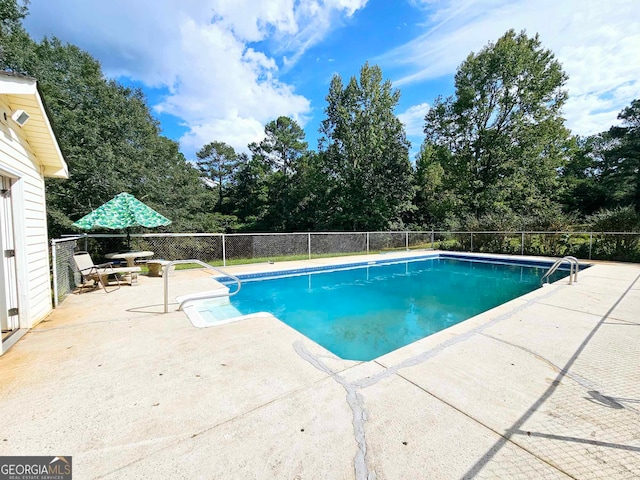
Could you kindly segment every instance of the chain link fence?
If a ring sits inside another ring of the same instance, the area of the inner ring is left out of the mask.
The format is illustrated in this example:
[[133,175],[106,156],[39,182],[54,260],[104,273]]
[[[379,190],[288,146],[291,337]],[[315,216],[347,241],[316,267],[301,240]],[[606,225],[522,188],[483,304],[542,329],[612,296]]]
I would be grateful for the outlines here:
[[640,262],[640,233],[632,232],[503,232],[428,231],[424,232],[348,232],[236,234],[132,234],[128,246],[125,234],[88,234],[52,240],[52,272],[55,305],[76,287],[80,278],[72,258],[75,250],[87,250],[96,264],[104,262],[106,253],[129,250],[154,251],[153,259],[175,260],[196,259],[216,265],[226,265],[275,261],[310,259],[332,256],[351,255],[425,249],[452,250],[456,251],[561,257],[567,255],[588,259]]
[[336,233],[320,233],[308,234],[310,241],[309,258],[316,258],[329,256],[367,254],[368,252],[367,233],[346,233],[338,232]]
[[79,237],[71,237],[73,238],[56,239],[51,241],[51,254],[53,301],[55,308],[70,293],[74,290],[80,281],[80,275],[73,259],[74,254],[78,249],[78,241],[84,245],[88,239]]
[[[640,233],[634,232],[432,232],[433,238],[431,248],[443,250],[450,250],[472,252],[547,256],[558,257],[569,255],[584,259],[621,261],[626,262],[640,262]],[[410,237],[415,234],[409,233]],[[412,248],[415,243],[411,242]]]
[[408,240],[409,232],[371,232],[369,235],[369,250],[375,252],[390,251],[408,249]]
[[240,234],[234,234],[224,235],[225,253],[225,257],[221,259],[223,264],[244,263],[249,259],[256,262],[267,261],[273,261],[287,259],[302,259],[308,257],[308,234],[299,233],[301,234],[294,233],[290,234],[254,234],[250,235]]

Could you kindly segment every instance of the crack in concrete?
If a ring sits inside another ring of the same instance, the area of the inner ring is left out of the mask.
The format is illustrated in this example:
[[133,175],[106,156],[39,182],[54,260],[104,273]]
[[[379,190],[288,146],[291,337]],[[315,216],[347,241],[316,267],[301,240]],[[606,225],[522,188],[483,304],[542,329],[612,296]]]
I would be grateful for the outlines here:
[[375,480],[375,473],[370,471],[367,464],[367,450],[366,435],[364,425],[367,419],[367,415],[364,406],[364,400],[358,391],[358,387],[341,376],[337,372],[326,365],[316,356],[313,355],[305,346],[302,341],[298,340],[293,345],[294,349],[299,356],[317,369],[328,374],[339,384],[346,390],[346,400],[352,412],[353,418],[352,423],[354,431],[354,437],[358,447],[354,461],[355,473],[356,480]]
[[465,341],[498,323],[505,320],[537,303],[541,300],[551,296],[557,292],[559,288],[553,288],[551,291],[528,300],[523,304],[467,332],[451,338],[431,349],[389,367],[375,361],[379,365],[386,370],[377,374],[350,382],[341,376],[334,370],[322,362],[319,357],[311,353],[301,340],[294,342],[293,347],[298,355],[317,369],[329,375],[344,388],[347,394],[347,402],[353,414],[353,421],[354,435],[358,448],[354,462],[356,478],[358,480],[376,480],[375,472],[371,472],[368,466],[366,436],[364,426],[367,419],[366,411],[364,407],[364,399],[358,390],[369,387],[397,373],[399,370],[420,364],[435,356],[444,350],[452,346]]

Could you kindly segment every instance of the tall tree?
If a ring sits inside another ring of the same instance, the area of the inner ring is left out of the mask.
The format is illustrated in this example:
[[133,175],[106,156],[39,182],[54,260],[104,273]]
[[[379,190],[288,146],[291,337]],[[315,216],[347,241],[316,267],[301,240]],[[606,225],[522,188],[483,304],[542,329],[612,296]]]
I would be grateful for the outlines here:
[[233,176],[229,193],[230,203],[233,207],[232,211],[238,220],[238,228],[245,231],[255,231],[263,228],[263,221],[269,208],[267,179],[269,172],[264,163],[255,157],[250,157],[244,153],[238,155],[238,167]]
[[603,175],[608,177],[608,169],[604,156],[611,141],[608,131],[604,133],[587,137],[575,139],[574,148],[565,165],[561,170],[561,178],[563,183],[562,194],[560,200],[565,210],[580,215],[591,215],[602,208],[611,208],[619,204],[615,186],[603,181]]
[[12,35],[17,30],[21,29],[22,25],[21,23],[28,13],[28,1],[19,2],[15,0],[0,0],[0,35],[4,37]]
[[22,26],[22,20],[28,15],[28,0],[20,2],[16,0],[0,0],[0,58],[5,69],[22,73],[20,68],[24,57],[27,56],[32,45],[31,39]]
[[402,224],[402,216],[410,206],[411,189],[410,185],[411,169],[408,154],[410,144],[406,138],[404,127],[394,113],[400,97],[400,92],[393,89],[390,80],[383,80],[381,68],[367,64],[361,68],[359,78],[353,77],[345,87],[339,75],[333,77],[327,98],[326,117],[321,123],[319,148],[328,186],[326,202],[327,214],[335,228],[354,230],[400,228]]
[[218,141],[214,141],[202,147],[196,154],[197,159],[196,163],[199,170],[216,188],[218,195],[218,199],[217,206],[219,211],[222,211],[226,190],[238,165],[238,156],[233,147],[223,142]]
[[248,145],[254,156],[260,156],[263,161],[273,169],[278,170],[286,176],[292,176],[297,170],[299,160],[307,151],[308,145],[305,139],[305,135],[304,131],[297,122],[289,117],[281,116],[265,125],[265,137],[261,142]]
[[249,148],[253,156],[253,160],[263,165],[264,170],[267,174],[266,183],[268,194],[268,208],[264,213],[260,223],[261,229],[283,231],[295,229],[294,218],[300,192],[300,180],[303,174],[302,169],[305,165],[305,158],[308,154],[308,145],[305,139],[304,131],[294,119],[282,116],[270,122],[265,127],[265,138],[259,143],[252,143]]
[[415,162],[415,172],[413,176],[414,191],[413,204],[414,208],[410,215],[413,227],[417,229],[428,227],[433,228],[453,228],[456,219],[453,213],[459,210],[459,199],[449,186],[451,184],[441,164],[446,164],[449,151],[423,142]]
[[[72,45],[63,44],[56,39],[45,39],[34,48],[33,64],[28,66],[29,71],[36,77],[50,112],[60,146],[69,164],[70,178],[65,181],[48,181],[48,199],[51,216],[60,219],[61,225],[52,225],[54,232],[64,227],[69,228],[71,222],[122,191],[130,192],[153,207],[161,209],[169,218],[186,221],[192,213],[181,211],[182,201],[166,203],[175,193],[199,204],[206,203],[206,191],[196,172],[180,152],[176,143],[161,136],[158,122],[152,116],[141,91],[128,88],[104,78],[99,63],[87,53]],[[180,222],[176,221],[172,228],[179,228]],[[178,192],[178,185],[184,189]]]
[[612,174],[619,179],[627,193],[623,198],[623,203],[634,205],[636,212],[640,214],[640,99],[636,99],[631,102],[631,105],[623,109],[617,117],[623,122],[622,126],[613,126],[609,131],[610,137],[615,140],[614,146],[608,153],[609,165],[611,165]]
[[425,142],[433,147],[448,150],[450,155],[444,156],[441,165],[450,182],[448,186],[461,199],[459,215],[470,213],[478,217],[487,212],[509,211],[539,213],[554,207],[558,188],[557,169],[563,165],[570,136],[562,117],[562,108],[568,96],[564,88],[567,77],[560,64],[549,50],[542,48],[538,35],[530,38],[523,32],[517,34],[511,29],[495,43],[490,43],[477,54],[471,53],[458,69],[455,78],[455,95],[446,99],[438,98],[425,117]]
[[563,180],[566,186],[563,202],[567,209],[586,215],[590,215],[601,209],[614,210],[619,207],[632,206],[640,214],[640,99],[635,99],[619,113],[618,119],[622,121],[622,125],[612,127],[607,131],[579,140],[575,152],[562,172]]

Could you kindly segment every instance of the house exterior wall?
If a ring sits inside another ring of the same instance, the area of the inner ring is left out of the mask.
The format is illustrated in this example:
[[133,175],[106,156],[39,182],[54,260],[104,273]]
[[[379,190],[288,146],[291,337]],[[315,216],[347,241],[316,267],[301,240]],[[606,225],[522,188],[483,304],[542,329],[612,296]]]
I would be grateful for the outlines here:
[[[49,314],[52,308],[46,212],[44,176],[42,167],[35,156],[22,129],[13,122],[10,117],[11,110],[6,97],[0,94],[0,174],[13,178],[12,198],[16,263],[16,269],[18,280],[18,298],[20,313],[20,328],[31,328]],[[5,120],[4,115],[6,111],[9,118]]]

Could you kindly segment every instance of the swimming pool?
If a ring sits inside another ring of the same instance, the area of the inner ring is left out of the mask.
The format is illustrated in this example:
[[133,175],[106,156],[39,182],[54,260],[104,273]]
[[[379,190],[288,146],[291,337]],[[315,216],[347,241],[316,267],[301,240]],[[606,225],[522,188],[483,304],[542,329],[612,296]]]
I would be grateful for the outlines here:
[[[349,266],[330,271],[300,272],[286,276],[245,278],[240,293],[230,298],[232,304],[219,306],[205,303],[197,307],[201,313],[215,319],[261,312],[268,312],[343,359],[367,361],[437,332],[540,287],[540,279],[550,264],[535,266],[513,265],[483,261],[474,258],[434,256],[433,257],[367,265]],[[552,280],[558,280],[568,274],[560,270]]]

